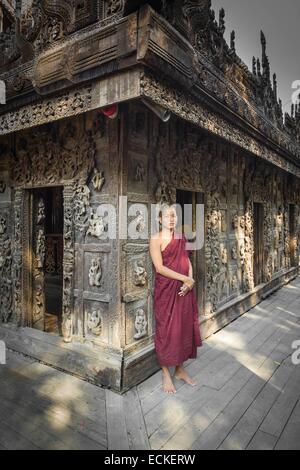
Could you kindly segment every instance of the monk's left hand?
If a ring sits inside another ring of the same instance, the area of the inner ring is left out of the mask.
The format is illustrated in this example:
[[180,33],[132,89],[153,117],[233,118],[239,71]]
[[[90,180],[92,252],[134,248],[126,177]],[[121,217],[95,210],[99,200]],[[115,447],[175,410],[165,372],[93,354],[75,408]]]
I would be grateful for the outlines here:
[[183,284],[180,289],[179,293],[177,293],[181,296],[185,296],[191,289],[185,284]]

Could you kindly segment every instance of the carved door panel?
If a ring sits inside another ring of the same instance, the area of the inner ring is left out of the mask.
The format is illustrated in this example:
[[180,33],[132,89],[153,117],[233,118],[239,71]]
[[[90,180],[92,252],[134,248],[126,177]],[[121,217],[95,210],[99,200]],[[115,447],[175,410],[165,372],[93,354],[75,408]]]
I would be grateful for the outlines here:
[[[196,293],[199,310],[200,315],[204,315],[205,307],[205,256],[204,246],[199,250],[194,250],[192,253],[192,261],[194,277],[196,285]],[[196,204],[204,204],[204,193],[196,192],[193,197],[193,231],[196,231],[196,219],[199,215],[196,216]],[[198,224],[205,224],[205,216],[204,219],[199,222],[197,221]],[[204,234],[205,232],[205,226],[204,228]]]
[[44,270],[45,258],[45,201],[42,195],[38,192],[33,192],[33,201],[32,208],[33,206],[32,227],[32,327],[44,331],[45,325],[45,292],[44,288],[45,280]]

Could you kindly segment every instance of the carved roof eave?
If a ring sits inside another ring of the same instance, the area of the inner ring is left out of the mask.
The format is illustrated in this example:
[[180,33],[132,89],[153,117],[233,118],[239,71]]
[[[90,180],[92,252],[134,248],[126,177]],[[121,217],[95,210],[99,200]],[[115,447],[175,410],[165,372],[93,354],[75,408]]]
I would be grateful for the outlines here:
[[239,125],[237,121],[228,119],[228,115],[221,112],[219,104],[214,107],[204,97],[201,101],[195,98],[192,93],[182,92],[181,87],[174,87],[174,84],[156,76],[151,72],[145,71],[142,77],[141,86],[141,92],[142,96],[168,109],[174,114],[191,123],[239,147],[253,156],[261,158],[271,164],[283,170],[300,178],[300,161],[292,155],[288,155],[287,153],[270,141],[263,135],[258,135],[257,130],[250,128],[246,130],[246,126]]
[[16,132],[102,108],[116,102],[123,102],[145,97],[167,108],[181,118],[237,146],[251,154],[263,159],[281,169],[300,178],[300,166],[287,158],[272,145],[266,145],[266,139],[258,139],[256,135],[247,132],[242,126],[238,126],[236,122],[231,122],[221,115],[219,105],[213,109],[204,99],[200,101],[191,94],[157,77],[148,69],[140,65],[116,73],[108,77],[102,77],[88,84],[78,86],[61,94],[57,94],[51,98],[48,96],[41,99],[36,103],[26,105],[17,110],[0,117],[0,137]]
[[[240,96],[224,76],[194,50],[188,41],[150,8],[141,8],[140,16],[133,14],[112,25],[100,29],[96,26],[60,43],[39,56],[36,60],[0,76],[9,82],[13,78],[26,78],[33,76],[34,89],[19,94],[7,107],[0,107],[0,134],[6,134],[107,105],[115,101],[123,101],[144,95],[167,107],[177,115],[210,131],[258,156],[267,159],[276,165],[276,154],[278,154],[278,166],[299,176],[297,167],[300,160],[300,149],[288,136],[274,126],[261,112]],[[118,97],[108,83],[119,83],[121,79],[130,91]],[[137,63],[157,73],[142,75],[142,79],[137,78]],[[222,94],[228,95],[236,104],[236,109],[232,109],[222,98]],[[204,84],[199,78],[203,70],[208,78]],[[97,95],[100,91],[101,86],[108,94],[105,98]],[[261,126],[255,126],[246,118],[250,115]],[[190,103],[194,112],[189,115],[185,103]],[[108,43],[111,49],[110,56],[107,52]],[[202,117],[206,115],[210,118],[207,122]],[[153,94],[154,86],[158,86],[157,92]],[[275,140],[281,140],[284,145]]]
[[138,60],[175,84],[179,85],[181,89],[193,94],[200,100],[204,98],[214,106],[218,106],[220,111],[225,111],[228,115],[228,119],[237,119],[237,124],[243,126],[247,132],[256,132],[257,138],[262,138],[279,151],[287,158],[296,161],[300,161],[300,145],[285,132],[279,128],[256,106],[240,93],[231,81],[226,78],[222,72],[205,58],[200,52],[195,50],[189,42],[174,28],[168,22],[149,7],[145,6],[140,9],[139,25]]
[[40,96],[50,95],[54,93],[88,81],[92,78],[96,78],[121,69],[129,65],[128,57],[132,56],[134,60],[130,63],[136,62],[137,32],[137,25],[138,17],[137,12],[123,18],[119,19],[114,22],[103,21],[96,23],[63,38],[35,56],[33,60],[23,63],[19,61],[7,64],[5,68],[0,69],[0,79],[6,83],[8,99],[7,105],[0,107],[0,115],[10,110],[17,109],[25,103],[38,100]]
[[132,65],[137,61],[142,63],[180,84],[183,89],[193,92],[197,98],[210,97],[213,104],[219,102],[220,109],[225,108],[232,117],[236,117],[240,124],[252,129],[256,128],[258,133],[283,151],[290,158],[300,156],[300,147],[289,136],[270,121],[261,110],[256,107],[240,93],[226,77],[202,55],[194,50],[190,43],[164,19],[148,6],[140,8],[140,14],[136,12],[106,27],[96,24],[67,37],[36,57],[34,61],[19,66],[0,75],[7,85],[8,95],[11,99],[6,106],[0,107],[0,115],[4,113],[39,99],[39,95],[51,95],[85,82],[91,78],[96,78]]

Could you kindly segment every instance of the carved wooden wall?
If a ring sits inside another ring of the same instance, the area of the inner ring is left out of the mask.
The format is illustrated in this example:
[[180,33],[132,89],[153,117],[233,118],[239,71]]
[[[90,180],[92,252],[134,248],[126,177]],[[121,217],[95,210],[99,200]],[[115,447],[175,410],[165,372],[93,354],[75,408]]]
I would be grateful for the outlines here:
[[64,204],[63,321],[63,334],[65,342],[70,342],[73,338],[94,342],[106,347],[110,346],[118,348],[120,344],[117,298],[116,292],[118,279],[116,261],[117,241],[108,239],[108,212],[101,213],[102,204],[112,204],[117,207],[118,169],[118,121],[108,122],[97,112],[46,126],[42,126],[31,131],[19,133],[10,144],[2,147],[0,175],[0,258],[1,280],[1,315],[3,322],[11,319],[19,325],[31,325],[34,307],[30,292],[31,288],[30,253],[33,249],[40,252],[42,247],[38,245],[38,236],[33,244],[30,235],[30,225],[37,214],[32,214],[30,207],[30,189],[39,187],[64,186]]
[[127,352],[146,345],[150,342],[153,332],[152,299],[151,295],[152,275],[152,265],[149,253],[148,235],[150,228],[150,211],[151,195],[149,195],[149,182],[151,178],[149,174],[148,147],[149,115],[141,104],[126,106],[124,121],[124,144],[123,163],[124,183],[123,194],[127,194],[128,200],[128,222],[129,234],[128,239],[122,242],[122,293],[123,309],[125,320],[125,341]]
[[[297,258],[299,264],[300,183],[297,179],[260,160],[252,157],[234,146],[203,132],[189,124],[174,117],[167,123],[160,122],[158,118],[139,105],[130,105],[128,109],[128,138],[125,159],[127,163],[129,201],[138,201],[147,207],[161,198],[175,202],[177,188],[205,193],[205,256],[206,260],[205,293],[205,311],[200,313],[207,315],[212,314],[229,301],[254,288],[253,261],[254,250],[253,227],[253,202],[262,202],[264,209],[264,261],[263,272],[264,282],[268,282],[277,274],[290,267],[289,203],[296,205]],[[124,255],[123,269],[131,274],[132,280],[136,263],[140,260],[141,270],[150,262],[144,242],[138,241],[123,249],[132,254],[129,262]],[[147,293],[145,285],[133,286],[125,285],[125,295],[128,317],[147,305],[146,297]],[[153,316],[151,302],[151,282],[148,287],[148,325],[153,325]],[[132,325],[127,330],[129,341],[132,340]]]
[[8,155],[4,156],[4,147],[0,146],[0,294],[0,321],[7,322],[12,318],[13,310],[13,247],[12,243],[13,235],[12,204],[12,197],[10,185],[8,166]]
[[[295,204],[296,257],[299,263],[300,195],[299,180],[223,141],[173,116],[168,123],[163,123],[141,103],[132,102],[121,107],[119,119],[106,121],[103,116],[96,112],[19,133],[4,146],[0,142],[1,156],[0,179],[0,252],[1,290],[0,312],[2,321],[13,321],[20,325],[28,325],[29,294],[28,248],[29,240],[28,223],[31,217],[28,196],[32,188],[48,186],[64,186],[63,336],[66,342],[75,339],[92,343],[110,352],[124,348],[127,354],[151,345],[154,331],[153,296],[153,271],[149,252],[150,204],[162,199],[175,202],[176,189],[202,192],[205,196],[205,310],[200,315],[212,314],[229,301],[253,289],[253,204],[258,201],[264,205],[264,282],[269,281],[277,274],[290,267],[289,218],[290,205]],[[117,221],[110,217],[110,204],[119,209],[119,194],[128,195],[128,207],[120,210],[128,223],[129,237],[123,240],[109,238],[109,232]]]

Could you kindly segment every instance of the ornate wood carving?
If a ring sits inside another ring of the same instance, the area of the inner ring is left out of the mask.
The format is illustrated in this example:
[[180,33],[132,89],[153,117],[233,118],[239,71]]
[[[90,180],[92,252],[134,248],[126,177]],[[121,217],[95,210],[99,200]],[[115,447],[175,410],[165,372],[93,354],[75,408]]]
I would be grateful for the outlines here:
[[34,209],[33,218],[33,283],[32,288],[33,294],[32,317],[32,324],[40,329],[44,330],[45,301],[44,284],[44,267],[46,251],[45,230],[44,224],[45,220],[45,203],[43,199],[39,198],[37,205]]
[[22,217],[24,205],[24,191],[21,189],[17,189],[15,192],[14,207],[14,237],[13,248],[14,252],[13,263],[13,296],[14,294],[13,308],[14,318],[17,325],[21,326],[23,322],[23,317],[22,286],[22,270],[23,256],[22,224],[23,220]]
[[[252,137],[245,131],[238,129],[232,125],[224,118],[209,110],[209,107],[205,107],[190,94],[185,93],[184,98],[180,89],[175,87],[165,80],[159,79],[153,73],[145,73],[142,77],[142,94],[153,101],[165,107],[180,117],[209,131],[238,146],[243,148],[252,154],[261,157],[284,170],[293,174],[298,177],[300,176],[300,170],[296,165],[286,160],[284,156],[281,156]],[[300,157],[300,152],[296,145],[292,152]],[[286,145],[289,149],[291,145]]]
[[[225,11],[221,9],[217,20],[209,0],[174,0],[170,3],[163,0],[157,2],[118,0],[32,0],[22,9],[18,8],[18,15],[11,17],[9,29],[0,35],[0,48],[3,57],[2,65],[12,63],[16,69],[13,73],[2,77],[7,83],[10,95],[32,91],[26,84],[34,76],[34,86],[38,92],[48,93],[57,83],[57,90],[84,79],[92,68],[97,74],[110,73],[119,67],[120,59],[136,51],[138,28],[140,32],[137,58],[150,67],[161,70],[172,79],[180,81],[186,92],[191,89],[197,98],[202,97],[201,88],[219,102],[220,111],[225,104],[226,109],[240,115],[242,126],[250,124],[289,153],[299,157],[300,127],[299,105],[293,107],[291,113],[283,119],[282,103],[277,95],[277,79],[275,74],[271,77],[269,60],[266,51],[266,38],[261,32],[262,59],[253,58],[253,67],[251,72],[237,55],[235,48],[235,32],[231,32],[231,41],[229,46],[224,38],[225,24]],[[148,6],[142,7],[137,26],[137,9],[147,3],[155,7],[160,16]],[[80,34],[77,30],[83,27],[85,31]],[[47,52],[38,55],[45,47]],[[110,23],[112,28],[102,28]],[[177,33],[170,25],[174,26],[181,34]],[[127,13],[136,13],[123,18]]]
[[86,312],[86,322],[87,332],[86,330],[87,335],[90,335],[98,337],[101,335],[102,331],[102,318],[101,311],[99,310],[94,310],[91,312]]
[[[46,186],[50,184],[62,184],[67,181],[86,181],[90,174],[94,166],[95,145],[91,133],[85,132],[81,126],[79,130],[74,127],[73,123],[69,122],[65,127],[61,139],[56,135],[55,130],[39,129],[34,132],[27,137],[19,138],[14,156],[14,160],[12,170],[12,178],[15,186],[26,187]],[[87,195],[84,193],[85,187],[81,185],[75,190],[76,200],[81,198],[81,204],[85,205]]]
[[91,266],[89,270],[89,284],[92,288],[94,286],[99,287],[101,284],[102,273],[101,264],[101,259],[99,258],[94,258],[93,257]]
[[63,308],[62,331],[65,342],[72,342],[73,326],[73,322],[72,315],[74,307],[74,299],[73,295],[74,281],[74,268],[75,258],[74,235],[74,206],[73,202],[74,192],[74,184],[64,185],[64,249],[63,272]]
[[102,27],[110,23],[114,23],[122,17],[124,12],[124,0],[30,0],[23,4],[19,3],[16,7],[15,14],[10,14],[10,24],[7,30],[0,34],[0,44],[1,58],[0,65],[8,64],[14,61],[27,60],[33,57],[34,53],[38,53],[41,50],[52,46],[69,35],[80,29],[88,26],[100,20]]
[[[227,157],[229,147],[222,142],[202,134],[192,126],[181,124],[178,128],[175,120],[164,127],[154,120],[151,151],[154,177],[151,182],[152,198],[158,201],[162,199],[171,200],[177,188],[205,192],[205,226],[205,254],[206,258],[205,281],[205,314],[213,314],[225,303],[239,294],[253,290],[254,284],[253,262],[254,258],[253,202],[261,202],[264,206],[264,264],[263,281],[269,282],[279,270],[289,266],[288,253],[288,221],[285,215],[286,207],[284,201],[288,201],[289,197],[300,202],[299,185],[296,178],[288,176],[294,180],[289,185],[299,188],[290,194],[282,192],[288,175],[278,172],[265,162],[256,160],[235,148],[230,150],[231,158]],[[273,214],[278,200],[282,201],[280,212],[280,222],[273,223]],[[281,262],[273,264],[278,252]],[[273,240],[277,233],[277,248]],[[276,174],[277,186],[272,183]],[[162,186],[167,196],[163,197]],[[280,223],[282,228],[280,233]]]
[[12,264],[13,260],[12,251],[12,246],[11,239],[9,235],[8,218],[8,213],[4,213],[5,215],[0,217],[0,290],[1,294],[0,301],[0,318],[3,322],[7,322],[11,318],[12,312]]
[[135,328],[136,332],[134,336],[134,339],[138,340],[147,335],[147,324],[148,324],[146,315],[145,311],[141,308],[140,308],[136,310],[135,315]]
[[[0,115],[0,136],[21,130],[30,128],[80,114],[96,109],[107,106],[110,94],[112,89],[114,90],[114,101],[120,101],[137,98],[139,95],[139,85],[140,73],[138,69],[124,71],[114,77],[105,78],[100,81],[92,83],[89,87],[85,86],[76,88],[75,90],[67,91],[63,94],[60,93],[53,97],[42,100],[35,104],[30,104],[19,108],[15,111],[8,111],[4,114]],[[30,75],[30,70],[26,72]]]
[[[141,22],[142,26],[139,39],[138,58],[151,67],[159,70],[173,81],[177,80],[185,90],[185,95],[189,88],[197,99],[208,98],[201,93],[202,89],[219,101],[220,108],[225,105],[227,114],[230,110],[240,115],[243,127],[247,128],[247,123],[250,123],[269,138],[288,151],[299,157],[299,115],[298,107],[292,118],[285,121],[292,123],[288,126],[284,125],[281,101],[277,98],[277,83],[274,75],[272,84],[270,78],[270,68],[265,48],[265,36],[261,35],[263,69],[259,74],[254,71],[251,73],[238,57],[233,47],[229,48],[223,36],[225,28],[224,9],[220,10],[219,21],[215,20],[214,11],[210,9],[210,3],[205,1],[185,2],[174,2],[165,8],[172,10],[171,14],[166,15],[169,21],[176,26],[176,21],[185,17],[187,19],[190,43],[178,35],[155,13],[150,8],[142,8]],[[186,9],[195,16],[187,18],[184,13]],[[179,101],[186,101],[181,92],[178,96]],[[160,93],[157,98],[162,105]],[[172,20],[172,14],[176,18]],[[176,27],[181,31],[182,27]],[[198,9],[199,15],[195,14]]]

